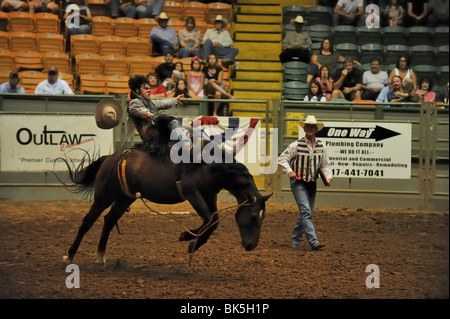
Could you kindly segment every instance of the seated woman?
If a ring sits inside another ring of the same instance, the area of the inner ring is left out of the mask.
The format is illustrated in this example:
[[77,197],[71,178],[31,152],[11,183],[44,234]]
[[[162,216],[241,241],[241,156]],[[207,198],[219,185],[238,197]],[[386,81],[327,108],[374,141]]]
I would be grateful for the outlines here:
[[329,74],[333,74],[345,60],[343,56],[333,49],[333,42],[328,38],[322,39],[321,48],[317,51],[314,51],[312,55],[311,55],[307,78],[308,84],[313,78],[320,77],[319,69],[323,66],[328,66]]
[[174,89],[168,96],[169,97],[176,97],[181,96],[181,98],[191,98],[193,99],[198,98],[200,97],[196,96],[190,92],[187,86],[186,80],[182,79],[179,79],[176,83],[176,85]]
[[409,66],[410,65],[409,58],[405,55],[403,55],[398,58],[396,65],[396,68],[392,69],[389,75],[389,79],[391,80],[393,76],[399,76],[403,80],[402,81],[407,78],[411,78],[412,79],[414,84],[414,88],[418,87],[417,86],[417,77],[415,73]]
[[333,79],[330,74],[329,70],[327,66],[322,66],[320,69],[320,76],[315,79],[321,86],[322,93],[323,95],[327,100],[327,101],[331,100],[332,93],[333,89]]
[[421,102],[434,102],[436,97],[436,93],[432,91],[433,85],[433,81],[430,79],[426,78],[422,78],[419,83],[419,88],[416,93],[419,97]]
[[[223,69],[217,65],[218,62],[216,54],[210,54],[206,65],[203,69],[205,79],[204,82],[205,91],[207,95],[216,99],[228,98],[229,99],[234,99],[234,97],[226,91],[226,88],[223,82]],[[218,116],[218,111],[220,106],[220,102],[214,102],[213,116]]]
[[315,101],[326,102],[327,100],[325,96],[323,96],[321,86],[319,82],[314,80],[310,82],[310,85],[308,94],[304,97],[304,101]]
[[165,97],[166,97],[166,90],[162,84],[161,84],[159,79],[156,73],[149,73],[147,76],[150,86],[151,90],[150,93],[152,98]]

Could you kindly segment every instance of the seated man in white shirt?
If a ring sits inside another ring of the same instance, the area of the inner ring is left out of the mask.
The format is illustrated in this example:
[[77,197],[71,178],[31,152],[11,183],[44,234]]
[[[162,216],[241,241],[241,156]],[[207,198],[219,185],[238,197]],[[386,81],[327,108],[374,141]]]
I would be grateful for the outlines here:
[[389,77],[386,71],[380,71],[380,60],[377,58],[373,58],[370,64],[371,69],[363,73],[362,84],[362,91],[363,89],[362,98],[364,100],[371,100],[375,101],[383,88],[389,84]]
[[222,65],[227,66],[234,64],[235,57],[240,51],[236,48],[232,48],[233,42],[230,35],[228,31],[223,29],[228,25],[228,20],[224,18],[220,15],[217,15],[214,22],[214,29],[208,29],[205,33],[202,40],[202,44],[204,47],[203,56],[203,60],[207,62],[209,55],[214,54],[218,56],[222,56]]
[[48,69],[48,79],[43,81],[38,84],[35,90],[35,94],[50,94],[59,95],[74,94],[69,85],[66,81],[58,78],[58,71],[56,67],[53,66]]

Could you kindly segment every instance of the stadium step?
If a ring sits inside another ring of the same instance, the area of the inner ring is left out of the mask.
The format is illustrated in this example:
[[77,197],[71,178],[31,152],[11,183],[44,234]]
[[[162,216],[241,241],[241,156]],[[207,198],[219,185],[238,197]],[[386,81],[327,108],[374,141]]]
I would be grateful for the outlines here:
[[263,88],[269,90],[280,90],[282,89],[282,85],[281,81],[273,80],[259,80],[239,79],[235,79],[231,84],[231,88],[234,89],[252,89],[257,90]]
[[282,49],[281,43],[278,41],[235,41],[234,43],[234,47],[239,49],[241,51],[239,52],[248,51],[253,51],[254,53],[254,54],[258,54],[259,53],[254,51],[272,51],[277,56],[281,53]]
[[254,61],[238,60],[238,65],[240,69],[253,70],[251,69],[260,70],[272,70],[270,71],[278,70],[282,70],[282,66],[280,62],[278,61]]
[[245,70],[239,69],[234,72],[236,72],[236,76],[235,78],[239,80],[240,79],[245,80],[243,79],[252,80],[258,79],[261,80],[270,80],[279,81],[283,80],[283,75],[282,71],[278,71],[256,70]]
[[270,32],[242,31],[238,31],[234,33],[234,37],[236,41],[249,41],[253,40],[258,41],[265,41],[263,40],[272,41],[281,41],[281,33],[277,32]]
[[281,6],[278,4],[273,4],[259,5],[257,4],[253,5],[249,4],[251,5],[240,5],[238,8],[238,12],[236,13],[244,13],[242,14],[249,13],[272,13],[281,14],[282,12]]
[[279,52],[271,51],[259,51],[257,52],[253,51],[249,51],[245,50],[247,51],[242,51],[236,56],[236,60],[238,61],[243,60],[257,60],[255,61],[264,60],[273,60],[278,58]]
[[280,99],[282,98],[282,94],[281,90],[247,90],[239,89],[234,91],[232,95],[238,99],[264,99],[262,100],[269,99]]
[[233,32],[244,31],[266,32],[280,32],[280,34],[282,30],[281,23],[268,23],[264,24],[258,23],[241,23],[233,22],[232,28]]
[[282,19],[282,18],[281,14],[272,14],[254,13],[250,13],[246,14],[238,13],[240,14],[236,14],[236,21],[242,23],[247,23],[251,22],[260,23],[279,23]]

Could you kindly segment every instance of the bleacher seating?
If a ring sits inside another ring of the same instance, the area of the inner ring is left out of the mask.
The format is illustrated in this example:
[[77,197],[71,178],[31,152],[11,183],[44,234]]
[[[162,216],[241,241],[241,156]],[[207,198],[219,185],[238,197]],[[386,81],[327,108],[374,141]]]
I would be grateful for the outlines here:
[[34,50],[25,50],[21,51],[16,51],[14,56],[15,68],[19,70],[19,71],[28,70],[35,70],[42,71],[43,67],[42,59],[42,55],[41,53]]

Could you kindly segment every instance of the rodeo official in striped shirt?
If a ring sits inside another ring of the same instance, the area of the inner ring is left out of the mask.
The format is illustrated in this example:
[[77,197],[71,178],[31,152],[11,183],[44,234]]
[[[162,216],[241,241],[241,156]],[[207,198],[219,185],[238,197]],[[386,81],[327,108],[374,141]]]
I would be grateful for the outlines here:
[[299,208],[300,213],[292,234],[292,248],[298,248],[304,234],[308,242],[313,250],[318,250],[324,247],[323,243],[319,242],[311,219],[313,213],[316,191],[316,181],[320,174],[323,174],[323,179],[326,186],[330,185],[332,180],[332,173],[330,167],[330,163],[323,143],[315,137],[317,132],[321,130],[324,126],[323,122],[318,122],[314,115],[308,115],[305,121],[299,121],[300,125],[304,130],[306,136],[290,144],[282,154],[278,157],[278,163],[286,174],[290,177],[290,186]]

